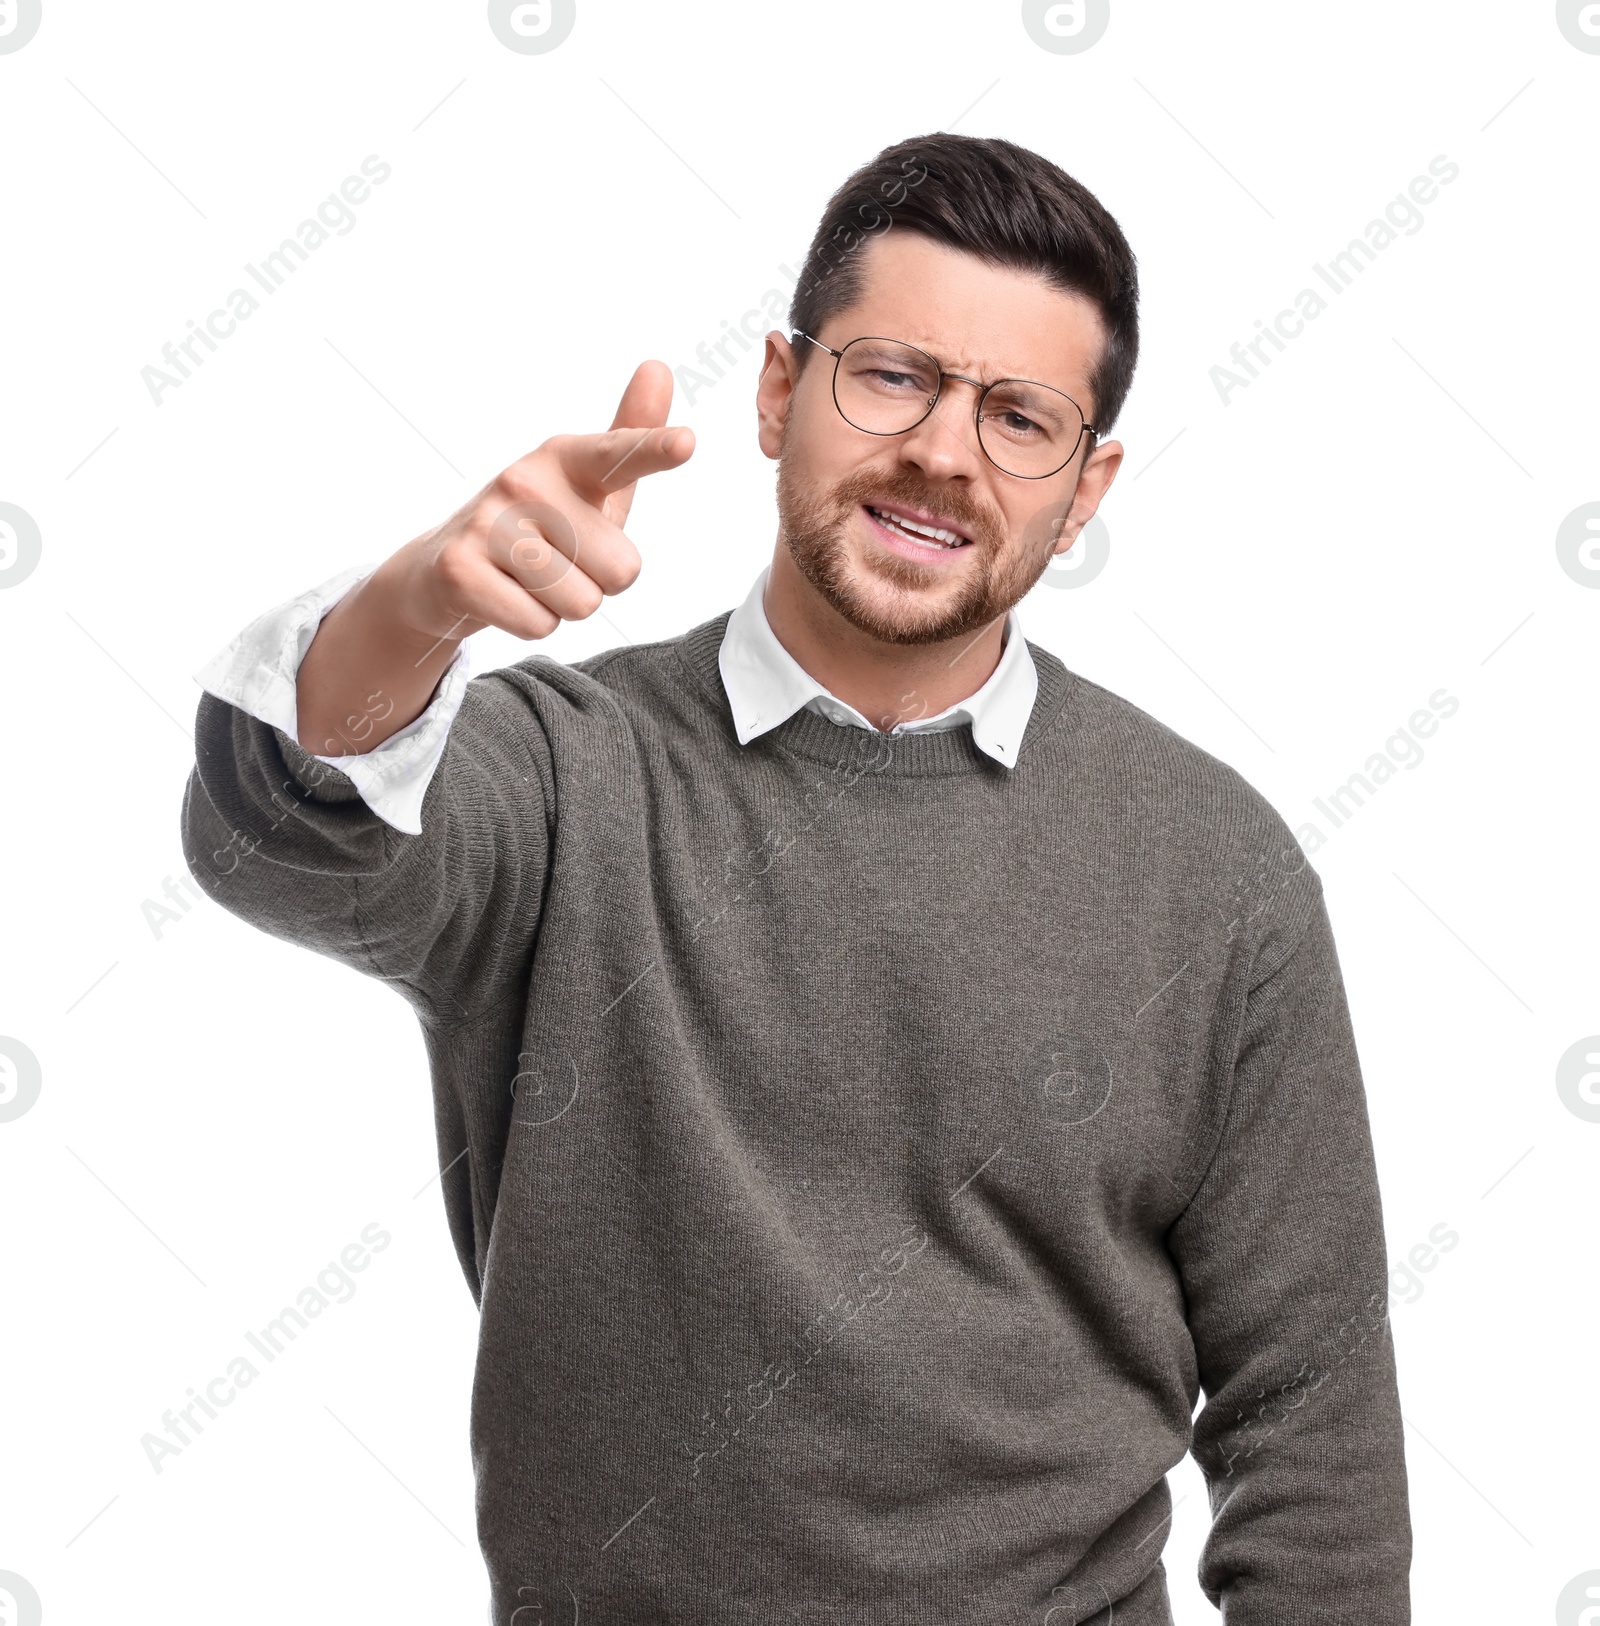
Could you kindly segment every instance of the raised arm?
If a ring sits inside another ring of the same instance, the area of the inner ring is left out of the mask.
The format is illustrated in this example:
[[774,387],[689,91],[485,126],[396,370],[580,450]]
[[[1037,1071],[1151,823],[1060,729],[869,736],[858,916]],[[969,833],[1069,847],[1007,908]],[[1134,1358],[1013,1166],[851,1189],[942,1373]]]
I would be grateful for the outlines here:
[[224,907],[267,932],[321,952],[396,986],[427,1019],[462,1020],[520,973],[543,886],[554,799],[545,737],[523,687],[494,673],[467,684],[422,802],[420,827],[398,828],[377,814],[351,776],[319,758],[333,755],[367,764],[411,742],[389,741],[422,713],[463,638],[489,624],[535,639],[589,612],[636,577],[640,556],[621,530],[638,476],[683,462],[693,448],[689,431],[663,429],[672,375],[653,361],[637,370],[608,433],[554,438],[506,470],[445,524],[404,546],[324,615],[295,674],[295,717],[244,703],[246,683],[236,696],[203,695],[196,718],[197,759],[182,809],[184,849],[197,883]]
[[298,743],[317,755],[363,754],[420,716],[463,639],[492,624],[527,640],[548,637],[562,621],[584,619],[637,578],[639,552],[622,531],[639,477],[684,463],[694,448],[691,430],[664,427],[672,393],[671,371],[660,361],[638,367],[606,434],[556,436],[513,464],[441,525],[406,544],[334,606],[322,622],[298,670]]

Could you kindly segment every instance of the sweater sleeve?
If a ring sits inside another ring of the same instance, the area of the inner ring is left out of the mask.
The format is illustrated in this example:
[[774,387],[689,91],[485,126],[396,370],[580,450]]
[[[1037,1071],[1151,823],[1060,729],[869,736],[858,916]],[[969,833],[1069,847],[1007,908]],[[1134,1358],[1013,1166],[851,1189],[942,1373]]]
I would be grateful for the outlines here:
[[[312,589],[265,612],[229,641],[195,677],[201,688],[298,740],[297,683],[299,668],[326,613],[370,574],[373,566],[360,566],[341,572]],[[420,809],[471,675],[471,638],[462,639],[428,706],[418,717],[373,749],[361,753],[359,740],[384,713],[382,692],[374,695],[366,712],[346,718],[347,737],[325,743],[358,748],[315,757],[339,768],[369,807],[397,829],[414,835],[420,832]]]
[[304,749],[282,729],[209,692],[201,695],[196,718],[196,761],[182,802],[181,829],[185,858],[198,885],[222,907],[270,934],[328,956],[394,986],[427,1021],[444,1026],[491,1008],[526,979],[546,878],[555,802],[547,737],[525,695],[492,672],[469,683],[422,804],[418,833],[398,831],[369,806],[348,774]]
[[1245,1001],[1223,1128],[1208,1171],[1168,1238],[1181,1271],[1205,1404],[1196,1421],[1192,1450],[1209,1487],[1213,1523],[1199,1566],[1202,1587],[1230,1626],[1328,1626],[1360,1619],[1367,1626],[1401,1626],[1410,1621],[1408,1577],[1411,1541],[1401,1420],[1387,1307],[1386,1249],[1365,1096],[1340,968],[1320,887],[1307,926],[1289,955],[1256,982]]

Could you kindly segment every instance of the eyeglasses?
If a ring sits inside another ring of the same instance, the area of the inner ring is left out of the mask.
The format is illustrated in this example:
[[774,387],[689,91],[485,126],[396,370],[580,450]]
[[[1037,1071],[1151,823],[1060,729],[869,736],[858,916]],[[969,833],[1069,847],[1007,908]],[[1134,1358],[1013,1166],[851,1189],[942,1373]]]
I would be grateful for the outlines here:
[[969,384],[979,392],[974,415],[979,443],[987,459],[1003,472],[1023,479],[1043,479],[1061,471],[1072,460],[1085,433],[1092,437],[1098,432],[1085,421],[1081,408],[1066,394],[1050,386],[1019,379],[1001,379],[989,384],[942,370],[934,356],[908,343],[875,336],[858,337],[838,351],[798,329],[795,334],[835,357],[833,396],[838,412],[852,427],[874,435],[904,434],[925,420],[938,404],[946,378]]

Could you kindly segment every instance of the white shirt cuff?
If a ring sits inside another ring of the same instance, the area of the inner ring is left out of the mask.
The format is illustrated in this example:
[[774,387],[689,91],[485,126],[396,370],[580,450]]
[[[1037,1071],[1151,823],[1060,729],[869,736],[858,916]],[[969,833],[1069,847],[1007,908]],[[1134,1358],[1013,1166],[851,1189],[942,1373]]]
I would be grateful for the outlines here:
[[[377,567],[370,564],[349,569],[263,614],[248,625],[194,676],[201,688],[298,741],[296,684],[298,669],[326,612]],[[461,705],[470,676],[469,639],[465,639],[444,672],[433,700],[417,718],[369,752],[317,757],[344,772],[372,812],[403,833],[420,834],[422,800],[445,749],[449,729]]]

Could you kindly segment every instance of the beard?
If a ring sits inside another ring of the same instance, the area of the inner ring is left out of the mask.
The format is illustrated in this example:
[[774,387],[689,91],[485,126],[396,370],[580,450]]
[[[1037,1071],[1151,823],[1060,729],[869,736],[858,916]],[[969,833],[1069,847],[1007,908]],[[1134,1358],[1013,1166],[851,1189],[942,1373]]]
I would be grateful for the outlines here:
[[[930,645],[957,639],[1004,617],[1038,580],[1051,557],[1051,537],[1039,550],[1027,534],[1008,549],[1008,532],[1000,512],[959,487],[933,485],[909,468],[857,472],[822,493],[806,489],[794,473],[792,458],[780,457],[776,485],[781,537],[801,573],[841,617],[875,640],[894,645]],[[952,520],[972,538],[962,549],[972,556],[961,569],[922,565],[884,550],[876,553],[869,568],[852,568],[846,536],[850,522],[863,503],[896,501]]]

